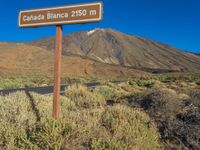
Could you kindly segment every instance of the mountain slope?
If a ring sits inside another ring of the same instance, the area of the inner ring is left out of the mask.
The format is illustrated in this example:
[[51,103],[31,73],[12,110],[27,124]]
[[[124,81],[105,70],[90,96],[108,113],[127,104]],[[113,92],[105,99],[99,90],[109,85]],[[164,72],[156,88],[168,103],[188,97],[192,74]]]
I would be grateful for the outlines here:
[[[91,31],[83,31],[70,34],[64,36],[63,47],[63,54],[68,55],[72,54],[86,57],[100,62],[119,65],[126,66],[143,69],[160,69],[178,71],[196,71],[200,70],[200,58],[192,53],[185,52],[164,44],[158,43],[154,41],[145,38],[132,35],[125,34],[111,29],[96,29]],[[37,46],[53,51],[55,43],[54,36],[49,38],[45,38],[34,41],[28,44]]]
[[[23,43],[0,43],[0,76],[24,75],[40,75],[53,76],[54,64],[54,54],[51,52],[39,47],[33,46],[28,45]],[[82,58],[75,56],[62,56],[62,76],[69,76],[78,77],[82,76],[89,77],[104,77],[109,78],[126,77],[139,74],[146,74],[145,72],[129,68],[121,67],[97,62],[87,59]]]

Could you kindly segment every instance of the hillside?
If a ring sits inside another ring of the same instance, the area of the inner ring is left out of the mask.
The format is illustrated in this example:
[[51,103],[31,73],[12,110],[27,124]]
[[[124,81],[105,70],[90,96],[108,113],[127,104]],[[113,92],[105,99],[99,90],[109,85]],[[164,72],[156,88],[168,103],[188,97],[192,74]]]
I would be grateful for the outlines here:
[[[51,52],[39,47],[27,45],[22,43],[0,43],[0,72],[1,76],[24,75],[40,75],[53,76],[54,60],[54,54]],[[90,77],[104,77],[108,78],[117,77],[125,77],[133,75],[142,74],[146,74],[143,72],[138,70],[127,68],[111,65],[101,63],[86,59],[75,56],[62,56],[62,76],[66,76],[81,77],[85,76]]]
[[[200,70],[200,59],[197,55],[179,50],[175,48],[168,45],[156,42],[145,38],[132,35],[126,34],[110,29],[95,29],[90,31],[83,31],[70,34],[64,36],[63,49],[63,54],[68,55],[74,55],[83,56],[97,61],[110,64],[114,64],[149,70],[152,69],[156,69],[176,71],[195,71],[195,72]],[[54,37],[48,37],[50,38],[45,38],[34,41],[29,44],[47,49],[53,51],[54,49],[55,41]]]

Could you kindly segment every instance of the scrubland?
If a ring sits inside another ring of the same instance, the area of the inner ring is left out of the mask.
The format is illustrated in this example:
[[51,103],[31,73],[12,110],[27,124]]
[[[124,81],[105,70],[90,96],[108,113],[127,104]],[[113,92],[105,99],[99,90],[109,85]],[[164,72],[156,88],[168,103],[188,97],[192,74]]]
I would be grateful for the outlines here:
[[4,149],[59,149],[80,150],[84,149],[99,150],[135,150],[177,149],[199,149],[200,145],[198,140],[200,137],[200,78],[198,75],[186,74],[164,74],[166,75],[153,76],[149,77],[133,78],[123,82],[115,83],[105,81],[99,86],[89,89],[79,82],[73,83],[67,87],[65,92],[61,97],[61,114],[60,119],[56,120],[52,119],[52,95],[40,95],[35,93],[21,92],[14,93],[6,96],[0,96],[0,147]]

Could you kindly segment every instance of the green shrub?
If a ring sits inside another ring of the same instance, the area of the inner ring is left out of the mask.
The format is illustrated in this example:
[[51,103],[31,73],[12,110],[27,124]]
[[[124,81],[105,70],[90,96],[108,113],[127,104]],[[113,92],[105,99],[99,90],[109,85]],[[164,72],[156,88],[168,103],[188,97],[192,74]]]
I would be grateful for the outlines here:
[[169,74],[162,74],[155,77],[155,79],[157,79],[161,81],[166,83],[168,82],[183,81],[192,82],[200,79],[200,75],[199,74],[187,73],[173,73]]
[[140,79],[136,80],[137,79],[129,81],[129,85],[142,87],[146,87],[150,88],[153,87],[154,83],[155,85],[155,80],[149,79]]
[[139,80],[136,82],[138,86],[143,86],[151,88],[154,84],[156,82],[153,80]]
[[113,99],[117,97],[117,95],[120,95],[124,93],[120,90],[116,88],[109,86],[99,86],[95,88],[95,92],[100,94],[101,95],[106,99]]
[[21,80],[17,80],[5,79],[1,79],[0,82],[0,89],[9,89],[16,88],[20,88],[24,87],[24,85],[22,81]]
[[19,88],[32,87],[36,87],[45,85],[49,85],[54,82],[51,81],[53,81],[52,78],[46,77],[36,77],[32,76],[30,77],[26,76],[28,77],[14,77],[4,78],[0,78],[0,89],[10,89]]

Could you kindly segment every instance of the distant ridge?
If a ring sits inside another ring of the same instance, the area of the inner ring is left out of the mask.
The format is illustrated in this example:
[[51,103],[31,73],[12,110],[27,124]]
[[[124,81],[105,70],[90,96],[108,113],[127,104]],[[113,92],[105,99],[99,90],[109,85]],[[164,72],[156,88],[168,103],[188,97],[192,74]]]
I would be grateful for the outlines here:
[[[165,44],[156,42],[145,38],[127,34],[111,29],[102,29],[98,28],[90,31],[83,31],[77,32],[64,36],[63,47],[63,55],[73,55],[80,56],[94,60],[99,62],[118,65],[135,68],[152,72],[161,71],[165,72],[184,71],[194,71],[196,72],[200,70],[200,57],[194,54],[180,50]],[[52,51],[54,50],[55,41],[54,37],[50,37],[33,41],[28,44],[43,48]]]
[[[36,46],[32,46],[22,43],[18,43],[0,42],[0,77],[17,76],[49,76],[53,77],[54,65],[54,54],[47,50]],[[62,77],[94,77],[112,78],[127,77],[141,75],[146,75],[147,73],[143,71],[137,70],[132,68],[128,68],[119,66],[106,64],[95,61],[88,59],[75,56],[62,56]]]

